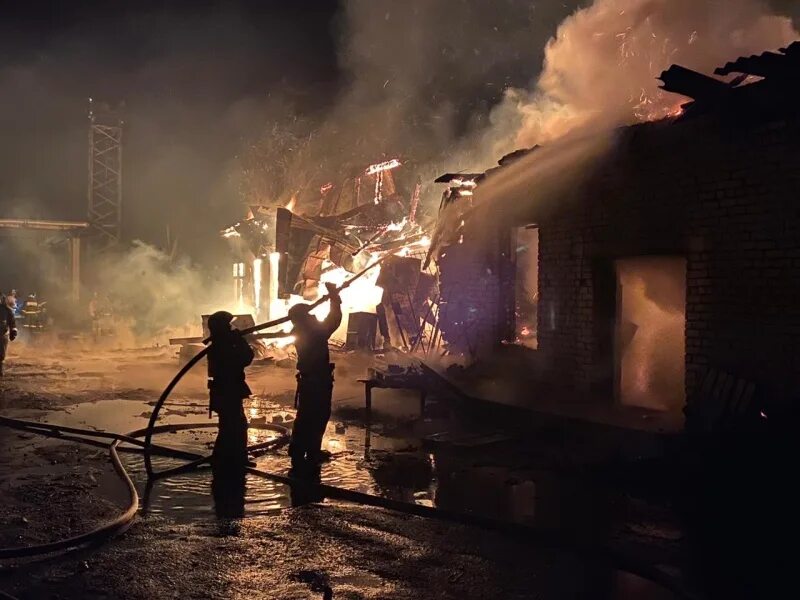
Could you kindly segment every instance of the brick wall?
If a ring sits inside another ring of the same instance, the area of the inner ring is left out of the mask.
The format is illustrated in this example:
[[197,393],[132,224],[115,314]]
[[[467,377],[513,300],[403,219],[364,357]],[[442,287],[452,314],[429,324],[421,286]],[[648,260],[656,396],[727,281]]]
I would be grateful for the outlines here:
[[509,284],[505,256],[509,242],[508,230],[503,229],[502,233],[490,232],[473,225],[464,229],[463,236],[456,236],[452,243],[440,252],[438,262],[440,272],[439,283],[441,296],[440,313],[440,325],[443,336],[451,351],[475,357],[491,352],[498,340],[504,337],[507,318],[504,314],[507,298],[504,290]]
[[[614,376],[613,341],[616,301],[615,258],[649,255],[673,255],[687,258],[686,331],[686,382],[688,398],[706,366],[724,368],[755,380],[784,398],[800,386],[800,124],[795,120],[759,124],[718,116],[708,116],[683,122],[646,124],[622,130],[614,151],[604,159],[586,185],[551,210],[531,214],[526,222],[539,223],[539,348],[554,381],[585,391],[612,393]],[[497,319],[497,305],[504,302],[489,289],[494,285],[503,293],[503,285],[480,277],[463,282],[469,301]],[[503,326],[485,324],[481,327],[498,335]]]
[[706,365],[721,366],[751,377],[778,396],[790,397],[798,391],[800,382],[800,122],[779,122],[750,128],[739,135],[709,137],[704,145],[711,151],[719,153],[721,159],[713,170],[698,168],[688,227],[687,318],[687,388],[694,386]]
[[687,397],[708,365],[725,368],[752,378],[780,394],[796,388],[800,380],[800,140],[798,122],[759,124],[726,123],[718,117],[681,123],[645,125],[624,130],[615,151],[584,190],[555,211],[540,218],[540,349],[547,355],[554,377],[574,382],[580,389],[608,389],[613,380],[613,344],[614,306],[613,261],[617,258],[644,255],[679,255],[687,258],[686,335]]

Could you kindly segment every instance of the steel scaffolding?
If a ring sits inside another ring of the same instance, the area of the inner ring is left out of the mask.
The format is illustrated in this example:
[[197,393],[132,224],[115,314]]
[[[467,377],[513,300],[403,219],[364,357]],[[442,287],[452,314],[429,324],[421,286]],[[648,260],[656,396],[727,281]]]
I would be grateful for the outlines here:
[[90,249],[95,252],[102,252],[114,246],[120,241],[122,210],[122,146],[123,122],[117,113],[105,107],[95,107],[91,98],[89,104],[88,206],[88,220],[91,227],[89,243]]

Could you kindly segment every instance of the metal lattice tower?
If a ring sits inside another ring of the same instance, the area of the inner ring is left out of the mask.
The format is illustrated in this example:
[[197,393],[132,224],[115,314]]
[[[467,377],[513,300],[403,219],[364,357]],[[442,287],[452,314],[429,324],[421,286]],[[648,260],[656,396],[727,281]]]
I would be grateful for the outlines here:
[[123,122],[118,113],[106,107],[95,107],[91,98],[89,104],[88,204],[88,218],[91,228],[90,248],[96,252],[103,252],[120,242],[122,209],[122,144]]

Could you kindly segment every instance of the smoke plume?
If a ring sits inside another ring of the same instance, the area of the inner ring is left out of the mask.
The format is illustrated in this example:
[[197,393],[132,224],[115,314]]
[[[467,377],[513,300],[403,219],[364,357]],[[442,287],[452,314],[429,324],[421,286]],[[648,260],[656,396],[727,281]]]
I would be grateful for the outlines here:
[[[542,62],[544,44],[558,23],[571,12],[576,2],[532,3],[528,0],[411,0],[401,3],[390,0],[343,0],[336,28],[338,61],[342,80],[341,90],[327,112],[314,116],[293,114],[290,105],[284,118],[269,130],[269,135],[246,154],[260,156],[256,163],[286,184],[275,203],[284,204],[311,179],[337,181],[368,164],[399,156],[407,166],[402,172],[429,183],[444,170],[454,166],[454,155],[461,139],[474,139],[474,133],[488,129],[490,109],[500,101],[506,88],[528,86]],[[248,177],[252,176],[254,165],[248,164]],[[286,147],[293,160],[286,161]],[[481,152],[475,146],[469,152]],[[274,173],[276,164],[282,172]]]
[[209,273],[195,267],[185,258],[173,258],[157,248],[137,240],[127,252],[106,256],[96,267],[96,274],[102,302],[108,299],[108,305],[112,308],[117,337],[138,343],[160,342],[165,343],[168,336],[177,332],[196,335],[200,328],[200,314],[205,311],[221,309],[231,302],[227,287],[212,278]]
[[459,142],[458,167],[482,170],[510,151],[539,144],[544,146],[493,175],[477,189],[475,201],[492,210],[478,213],[488,219],[502,216],[520,221],[528,217],[532,203],[544,210],[566,200],[613,150],[615,139],[613,129],[621,125],[660,118],[676,113],[687,99],[660,91],[656,77],[674,63],[708,74],[716,67],[740,56],[781,48],[799,37],[790,17],[778,15],[768,5],[755,0],[597,0],[565,18],[547,44],[541,73],[531,88],[510,88],[492,112],[490,127]]
[[[591,5],[577,11],[562,22],[555,35],[546,45],[543,69],[533,90],[509,89],[502,104],[495,111],[495,122],[502,124],[495,141],[500,149],[545,143],[577,129],[594,130],[645,120],[653,120],[675,113],[685,99],[659,90],[656,77],[674,63],[708,74],[716,67],[739,56],[777,49],[800,37],[789,17],[774,14],[767,5],[754,0],[596,0]],[[509,136],[509,121],[516,124],[516,130]]]
[[[390,0],[348,0],[343,3],[339,21],[339,63],[346,82],[331,109],[316,122],[296,117],[273,132],[272,140],[291,139],[291,159],[278,176],[285,181],[282,204],[312,176],[337,180],[350,169],[397,154],[410,161],[410,168],[426,183],[445,170],[485,170],[504,154],[518,148],[551,142],[571,132],[591,133],[625,124],[676,114],[684,98],[659,91],[658,74],[675,63],[706,73],[738,56],[779,48],[799,37],[791,19],[797,15],[796,3],[778,0],[597,0],[581,7],[575,2],[531,3],[523,0],[426,2],[414,0],[398,5]],[[434,188],[429,188],[428,203],[436,202]]]

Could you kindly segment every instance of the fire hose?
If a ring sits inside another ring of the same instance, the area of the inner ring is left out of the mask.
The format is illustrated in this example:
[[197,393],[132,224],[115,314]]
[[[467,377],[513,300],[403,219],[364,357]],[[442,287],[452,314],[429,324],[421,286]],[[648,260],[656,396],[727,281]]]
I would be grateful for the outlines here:
[[[165,388],[155,405],[151,413],[145,433],[144,446],[144,457],[146,470],[149,478],[157,475],[152,466],[151,453],[152,434],[161,409],[175,387],[190,370],[207,355],[210,346],[206,346],[183,366]],[[281,325],[289,321],[289,316],[277,319],[239,331],[244,336]],[[381,263],[391,255],[387,254],[370,264],[358,273],[354,275],[336,289],[337,293],[345,289],[373,268]],[[328,300],[329,296],[325,295],[310,305],[309,310],[312,310]]]
[[[325,484],[317,481],[281,475],[254,468],[247,468],[248,473],[318,496],[392,511],[408,515],[482,528],[528,543],[534,542],[549,547],[568,551],[580,556],[605,562],[654,582],[685,598],[692,598],[691,594],[664,572],[621,552],[584,543],[577,539],[568,539],[563,532],[532,527],[473,514],[453,511],[405,502]],[[81,535],[39,545],[9,548],[0,548],[0,559],[30,557],[99,544],[125,531],[132,524],[138,510],[139,496],[119,457],[119,451],[143,453],[145,444],[140,438],[149,431],[154,434],[180,430],[215,427],[215,423],[166,424],[134,431],[126,435],[8,418],[0,416],[0,425],[36,434],[108,448],[115,471],[126,487],[130,501],[124,512],[111,521]],[[155,479],[184,472],[210,461],[211,457],[150,443],[150,449],[153,454],[189,460],[186,464],[154,474]],[[281,435],[271,441],[247,446],[248,453],[277,448],[288,440],[288,430],[281,426],[270,424],[249,424],[255,428],[276,431]],[[92,438],[111,439],[111,444],[105,444]]]
[[[153,434],[176,430],[215,427],[214,423],[200,423],[156,425],[160,410],[177,384],[208,352],[207,346],[181,368],[164,390],[154,406],[147,427],[125,435],[0,417],[0,425],[51,437],[108,448],[115,471],[125,484],[129,498],[129,504],[123,513],[113,520],[81,535],[40,545],[14,548],[0,548],[0,559],[25,557],[72,549],[104,541],[124,531],[132,524],[139,506],[139,496],[119,457],[118,451],[142,452],[148,478],[152,480],[188,471],[210,461],[211,457],[152,443]],[[280,475],[248,467],[250,474],[313,493],[319,496],[390,510],[404,514],[488,529],[529,543],[534,542],[607,563],[652,581],[684,598],[692,598],[693,594],[664,572],[636,558],[616,550],[584,543],[577,539],[568,539],[563,532],[502,521],[483,516],[404,502],[329,485],[317,481]],[[281,434],[278,438],[264,443],[247,446],[248,453],[274,449],[288,440],[288,430],[280,426],[267,424],[257,425],[250,423],[250,427],[273,430]],[[188,460],[187,464],[159,472],[153,471],[152,454]],[[280,325],[288,321],[288,316],[243,330],[240,334],[245,335]],[[339,286],[336,291],[341,291],[382,261],[383,257]],[[329,299],[327,295],[311,304],[311,310]],[[112,440],[109,445],[94,438]]]
[[[45,554],[78,547],[103,540],[122,532],[130,526],[138,509],[139,497],[131,479],[120,460],[118,450],[132,451],[138,448],[143,454],[147,475],[151,480],[188,471],[210,461],[211,457],[153,444],[152,439],[153,434],[168,431],[213,427],[214,423],[198,423],[155,426],[161,408],[177,384],[208,352],[209,345],[188,362],[169,383],[154,406],[147,427],[127,435],[21,420],[0,416],[0,425],[36,434],[108,448],[113,467],[126,486],[130,502],[125,511],[112,521],[81,535],[44,544],[14,548],[0,548],[0,558],[15,558]],[[251,423],[247,426],[273,430],[280,433],[281,437],[270,442],[248,446],[248,454],[267,449],[273,449],[288,440],[288,430],[282,426],[266,424],[257,426]],[[175,468],[159,472],[153,470],[151,456],[155,454],[185,459],[191,462]],[[344,289],[386,259],[388,254],[372,263],[337,288],[337,292]],[[243,330],[241,334],[246,335],[288,322],[288,316]],[[328,300],[329,296],[324,296],[311,305],[311,310]],[[134,448],[121,448],[120,443],[131,444]],[[111,440],[110,444],[103,443],[94,438]]]
[[[139,495],[119,456],[119,451],[130,452],[143,452],[144,442],[139,438],[147,431],[141,428],[126,435],[9,418],[0,416],[0,425],[34,434],[107,448],[115,471],[124,484],[128,495],[128,504],[124,512],[111,521],[83,534],[53,542],[31,546],[8,548],[0,548],[0,559],[28,557],[81,547],[103,541],[125,531],[132,523],[139,506]],[[187,471],[189,465],[193,468],[210,461],[211,457],[154,444],[150,446],[152,452],[161,456],[184,459],[192,462],[160,473],[161,477]],[[288,428],[273,424],[250,424],[248,427],[278,432],[279,438],[248,446],[248,454],[278,447],[288,441]],[[155,427],[153,433],[161,433],[192,429],[215,427],[216,423],[194,423],[168,424]],[[94,438],[111,440],[110,444],[103,443]],[[124,443],[131,446],[119,446]]]

